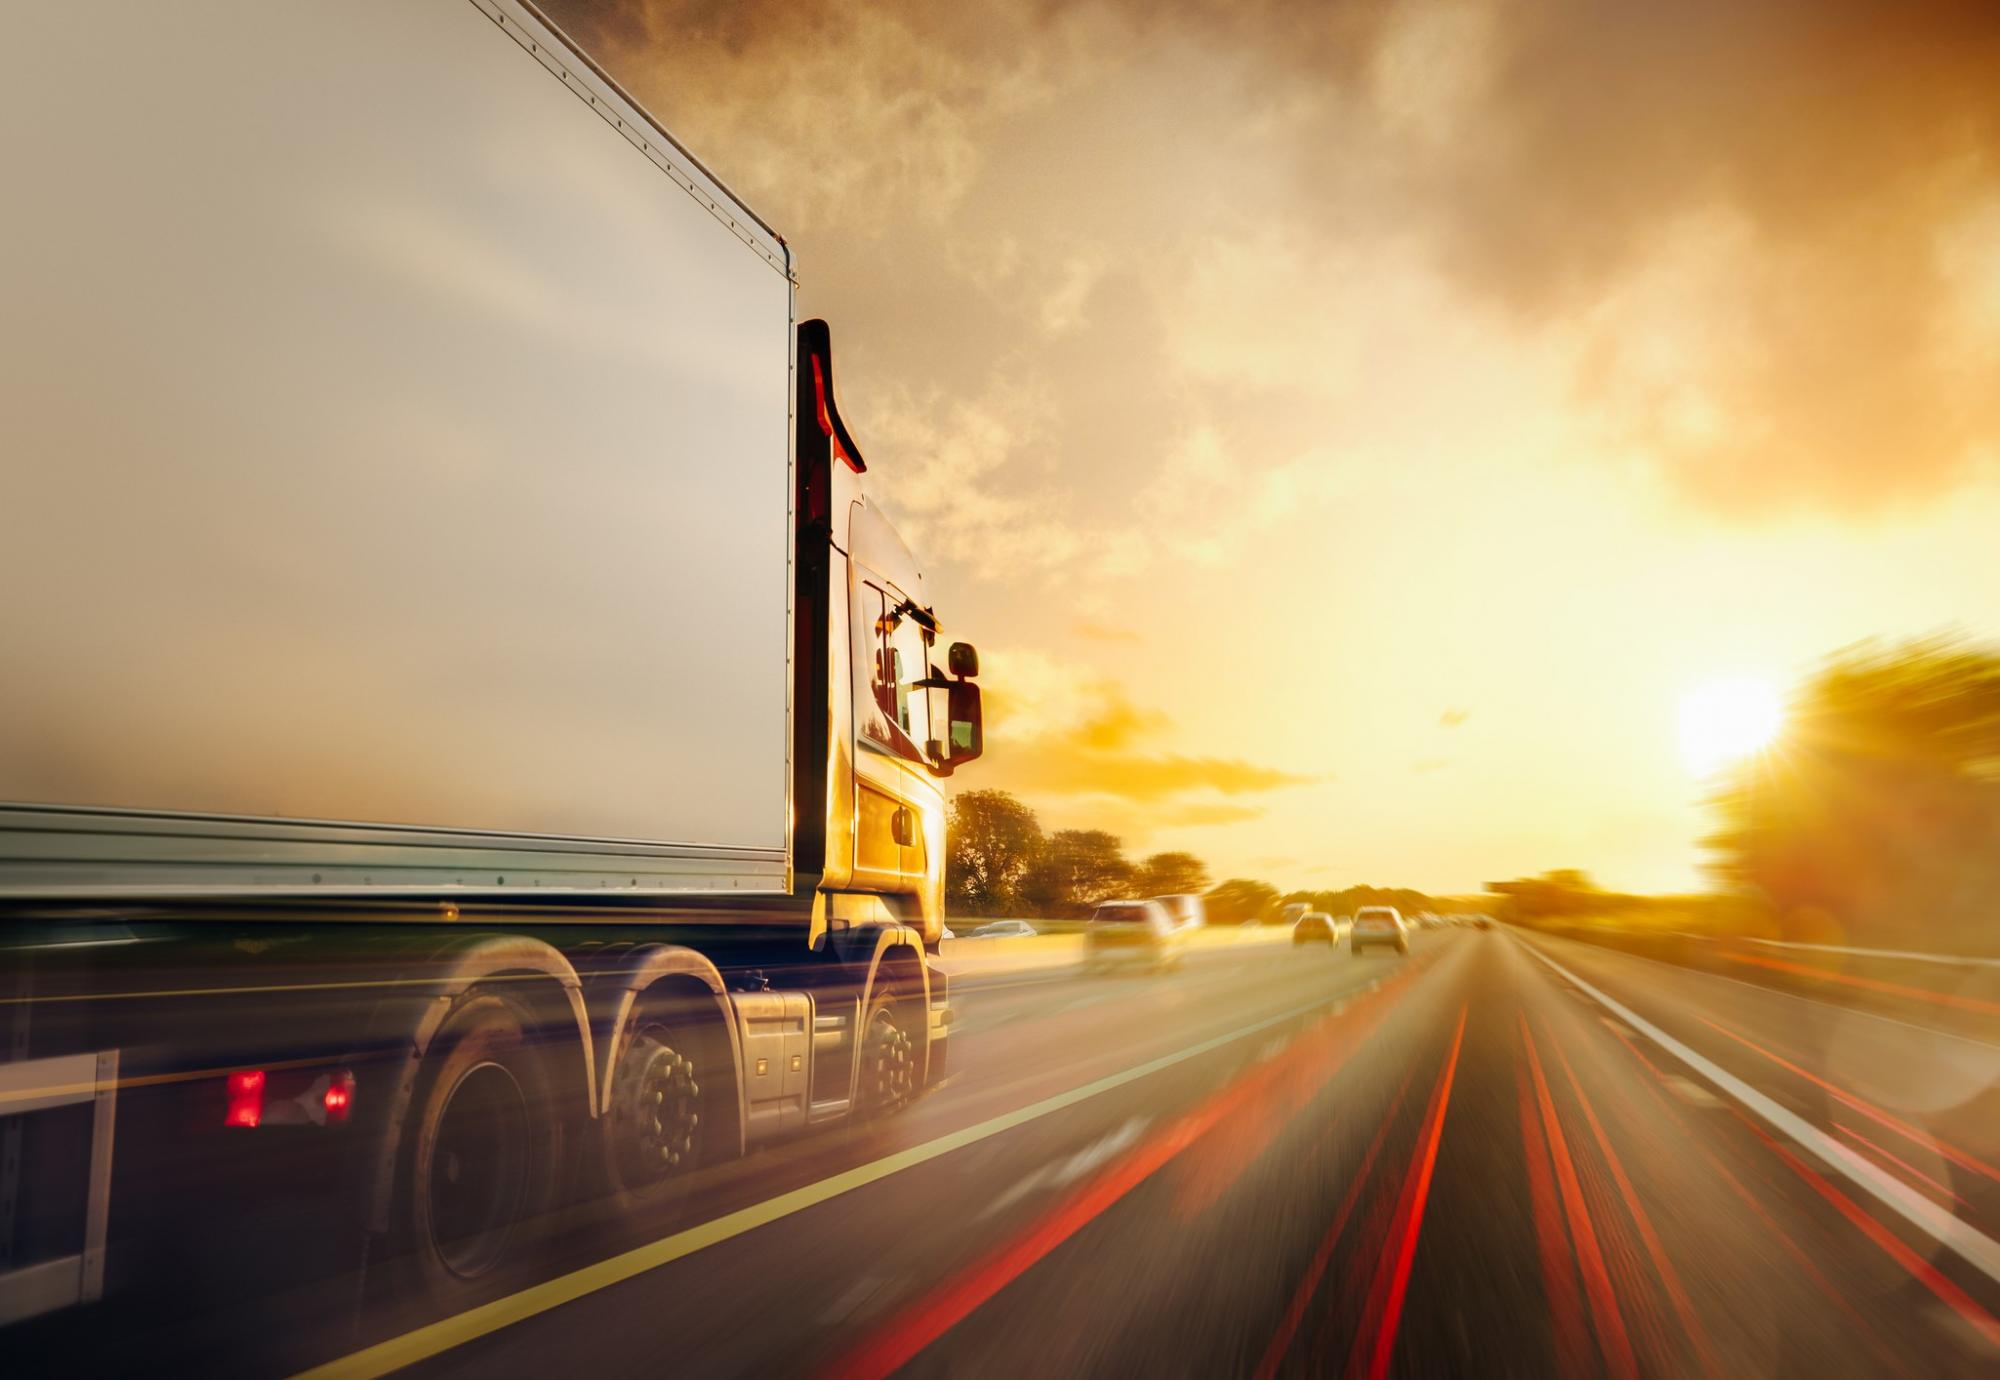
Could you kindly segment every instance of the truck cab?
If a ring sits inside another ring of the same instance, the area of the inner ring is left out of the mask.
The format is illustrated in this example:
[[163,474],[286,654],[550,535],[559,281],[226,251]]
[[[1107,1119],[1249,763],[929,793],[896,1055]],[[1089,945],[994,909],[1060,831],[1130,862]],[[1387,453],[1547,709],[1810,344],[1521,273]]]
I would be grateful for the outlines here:
[[[806,692],[824,692],[828,713],[798,715],[801,759],[825,761],[825,835],[816,885],[814,943],[843,928],[890,923],[909,924],[932,947],[942,938],[945,796],[940,782],[984,751],[977,653],[968,643],[946,641],[915,555],[862,488],[867,465],[839,413],[834,391],[831,340],[824,322],[809,321],[800,326],[799,456],[801,536],[799,610],[824,610],[798,660],[810,678]],[[813,840],[801,840],[797,852],[803,869]],[[824,747],[813,738],[827,724]]]

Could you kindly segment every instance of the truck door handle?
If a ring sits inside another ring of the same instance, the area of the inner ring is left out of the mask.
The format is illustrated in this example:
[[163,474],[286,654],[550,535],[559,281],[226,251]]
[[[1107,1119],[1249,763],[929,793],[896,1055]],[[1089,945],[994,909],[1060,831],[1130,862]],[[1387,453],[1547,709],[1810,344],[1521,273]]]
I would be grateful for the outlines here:
[[915,842],[915,819],[913,811],[905,807],[898,807],[891,816],[891,832],[893,841],[900,846],[912,846]]

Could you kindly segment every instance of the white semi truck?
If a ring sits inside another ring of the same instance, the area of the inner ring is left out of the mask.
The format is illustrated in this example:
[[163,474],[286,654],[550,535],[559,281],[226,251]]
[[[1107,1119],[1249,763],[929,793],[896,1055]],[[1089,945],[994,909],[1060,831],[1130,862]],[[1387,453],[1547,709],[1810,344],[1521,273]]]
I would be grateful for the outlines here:
[[798,320],[789,247],[525,0],[199,0],[122,5],[80,1],[13,11],[0,121],[9,210],[0,219],[0,1325],[123,1294],[170,1300],[218,1278],[383,1270],[442,1310],[519,1280],[541,1228],[578,1200],[670,1204],[703,1165],[816,1126],[894,1111],[942,1074],[950,1008],[932,957],[942,928],[943,779],[982,751],[976,653],[943,637],[918,563],[863,490],[864,456],[839,414],[826,326]]

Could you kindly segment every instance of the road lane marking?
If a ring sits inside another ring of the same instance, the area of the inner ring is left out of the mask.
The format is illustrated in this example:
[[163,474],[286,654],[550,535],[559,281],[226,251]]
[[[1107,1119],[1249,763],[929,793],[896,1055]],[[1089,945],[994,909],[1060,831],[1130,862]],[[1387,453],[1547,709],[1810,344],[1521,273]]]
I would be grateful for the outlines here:
[[[1887,1373],[1913,1377],[1902,1352],[1886,1340],[1865,1315],[1861,1314],[1820,1268],[1818,1264],[1687,1123],[1662,1094],[1641,1080],[1669,1121],[1700,1152],[1720,1179],[1729,1186],[1793,1259],[1801,1271],[1848,1320],[1858,1334],[1867,1339]],[[1628,1040],[1624,1046],[1662,1086],[1689,1082],[1681,1077],[1662,1073],[1635,1043]],[[1727,1106],[1720,1099],[1704,1093],[1708,1106]]]
[[1517,1111],[1529,1183],[1530,1205],[1537,1241],[1537,1252],[1555,1337],[1557,1372],[1568,1375],[1585,1374],[1591,1369],[1589,1354],[1592,1344],[1584,1326],[1570,1242],[1563,1224],[1545,1138],[1542,1133],[1534,1096],[1528,1084],[1524,1059],[1513,1061],[1517,1095]]
[[1529,944],[1528,951],[1558,975],[1591,996],[1633,1028],[1831,1168],[1839,1172],[1914,1227],[1950,1249],[1996,1284],[2000,1284],[2000,1243],[1963,1222],[1755,1088],[1664,1031]]
[[1949,1306],[1993,1349],[2000,1350],[2000,1322],[1940,1271],[1932,1261],[1914,1250],[1892,1231],[1761,1128],[1744,1118],[1746,1124],[1782,1161],[1874,1243]]
[[1658,959],[1607,946],[1593,946],[1599,952],[1665,969],[1677,974],[1733,985],[1768,996],[1774,996],[1814,1007],[1840,1016],[1860,1018],[1892,1025],[1935,1039],[1942,1039],[1970,1045],[1990,1053],[2000,1054],[2000,1044],[1959,1033],[1921,1024],[1876,1012],[1811,997],[1784,989]]
[[[1065,1197],[1021,1232],[940,1283],[924,1297],[903,1310],[895,1322],[853,1347],[824,1373],[826,1380],[880,1380],[902,1367],[1181,1154],[1267,1093],[1284,1066],[1258,1063],[1232,1077],[1189,1112]],[[1319,1068],[1322,1089],[1395,1005],[1393,999],[1423,970],[1405,967],[1394,983],[1386,985],[1366,1011],[1370,1019],[1361,1036],[1344,1041],[1342,1051],[1328,1063],[1317,1063],[1317,1046],[1295,1046],[1293,1057]],[[1330,1029],[1340,1016],[1324,1011],[1313,1031]]]
[[1330,1261],[1333,1252],[1368,1180],[1372,1167],[1401,1107],[1409,1079],[1408,1074],[1381,1118],[1378,1127],[1320,1244],[1297,1288],[1255,1374],[1255,1380],[1272,1380],[1291,1344]]
[[1704,1370],[1717,1378],[1726,1374],[1674,1267],[1614,1147],[1561,1044],[1551,1037],[1551,1044],[1628,1211],[1636,1225],[1643,1246],[1649,1256]]
[[980,1212],[975,1220],[983,1219],[1000,1213],[1038,1190],[1065,1188],[1136,1142],[1152,1119],[1147,1115],[1134,1115],[1118,1128],[1072,1154],[1043,1164],[996,1197]]
[[1969,1210],[1971,1203],[1947,1184],[1931,1176],[1843,1123],[1833,1122],[1834,1129],[1873,1153],[1876,1157],[1894,1164],[1911,1177],[1928,1185],[1937,1192]]
[[2000,1171],[1967,1152],[1899,1118],[1836,1084],[1813,1073],[1720,1024],[1705,1017],[1697,1017],[1704,1024],[1826,1092],[1841,1102],[1879,1124],[1896,1131],[1914,1144],[1950,1160],[1966,1169],[2000,1183]]
[[383,1341],[299,1373],[302,1380],[379,1376],[421,1361],[870,1184],[1065,1109],[1326,1006],[1335,997],[1327,996],[948,1134],[705,1222],[496,1300]]
[[1413,1163],[1414,1184],[1398,1238],[1386,1298],[1373,1339],[1373,1348],[1368,1373],[1369,1380],[1385,1380],[1396,1341],[1449,1102],[1469,1008],[1462,1004],[1445,1065],[1431,1100],[1417,1158]]
[[1546,1137],[1578,1259],[1594,1325],[1608,1371],[1621,1376],[1637,1377],[1637,1364],[1581,1186],[1524,1013],[1519,1016],[1520,1029]]

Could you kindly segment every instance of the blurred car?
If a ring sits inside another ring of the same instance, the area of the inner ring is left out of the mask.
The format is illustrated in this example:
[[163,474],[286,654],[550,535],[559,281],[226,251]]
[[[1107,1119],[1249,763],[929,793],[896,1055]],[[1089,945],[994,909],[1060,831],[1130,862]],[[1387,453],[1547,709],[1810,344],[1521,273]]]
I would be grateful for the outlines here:
[[1183,956],[1182,930],[1164,906],[1154,900],[1118,900],[1099,903],[1085,925],[1087,963],[1093,967],[1114,967],[1138,964],[1157,970],[1179,966]]
[[1294,946],[1310,944],[1324,944],[1330,948],[1337,947],[1342,934],[1341,922],[1325,912],[1308,911],[1295,922],[1292,932],[1292,942]]
[[1150,898],[1164,907],[1180,929],[1202,928],[1206,923],[1206,913],[1203,897],[1197,893],[1180,893],[1163,895]]
[[1472,923],[1475,928],[1484,930],[1492,927],[1493,921],[1490,916],[1482,913],[1472,916]]
[[1360,907],[1356,912],[1349,940],[1351,952],[1358,957],[1366,946],[1389,946],[1406,955],[1409,951],[1409,924],[1396,908],[1383,906]]
[[1005,919],[991,922],[981,926],[971,932],[970,937],[977,938],[1033,937],[1038,933],[1034,926],[1023,920],[1015,919]]

